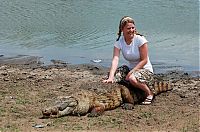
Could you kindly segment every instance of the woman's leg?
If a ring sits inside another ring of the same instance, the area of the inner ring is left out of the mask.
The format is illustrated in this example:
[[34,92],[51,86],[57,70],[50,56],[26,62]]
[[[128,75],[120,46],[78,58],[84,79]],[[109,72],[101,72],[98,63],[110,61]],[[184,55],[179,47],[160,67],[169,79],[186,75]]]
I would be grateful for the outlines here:
[[151,104],[152,101],[154,97],[154,89],[155,88],[151,87],[151,90],[149,86],[151,85],[154,79],[153,78],[153,73],[150,72],[150,71],[143,69],[140,70],[136,71],[129,76],[128,80],[133,86],[142,90],[146,93],[146,98],[142,104]]
[[142,83],[138,81],[137,80],[133,74],[129,77],[129,82],[135,87],[136,87],[142,90],[146,93],[147,96],[152,95],[153,97],[153,94],[151,90],[149,88],[145,83]]
[[123,83],[127,83],[127,81],[128,81],[135,87],[139,88],[145,92],[146,94],[146,98],[142,104],[151,104],[152,101],[154,97],[154,95],[152,91],[156,91],[151,87],[151,89],[149,88],[147,84],[151,84],[152,83],[154,79],[153,78],[153,73],[148,70],[144,69],[139,69],[141,70],[136,71],[130,75],[128,80],[126,80],[126,77],[130,70],[129,69],[126,65],[124,65],[122,66],[117,68],[115,75],[115,82],[120,83],[120,82]]

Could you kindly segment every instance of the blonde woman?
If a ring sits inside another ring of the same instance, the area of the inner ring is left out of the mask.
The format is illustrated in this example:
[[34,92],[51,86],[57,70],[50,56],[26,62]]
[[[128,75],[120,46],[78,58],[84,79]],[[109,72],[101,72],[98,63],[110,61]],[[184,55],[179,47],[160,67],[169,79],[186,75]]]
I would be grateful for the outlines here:
[[[118,37],[114,45],[113,57],[112,62],[109,73],[109,77],[105,80],[102,81],[105,83],[111,83],[115,82],[126,81],[130,82],[133,86],[142,90],[146,93],[146,98],[142,104],[151,104],[152,101],[154,97],[153,93],[154,91],[150,86],[151,83],[153,78],[153,70],[152,65],[149,59],[148,52],[148,42],[145,37],[139,34],[136,30],[135,22],[132,18],[128,16],[125,16],[120,20],[119,27]],[[120,55],[120,51],[121,51],[124,58],[129,62],[129,66],[122,66],[118,68],[117,69]]]

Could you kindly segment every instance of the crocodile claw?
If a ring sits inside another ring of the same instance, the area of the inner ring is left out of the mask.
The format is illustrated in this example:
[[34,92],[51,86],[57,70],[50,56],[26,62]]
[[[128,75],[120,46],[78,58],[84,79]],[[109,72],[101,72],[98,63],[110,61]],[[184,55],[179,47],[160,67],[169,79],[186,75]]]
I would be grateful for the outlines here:
[[134,109],[134,105],[130,103],[124,103],[122,106],[122,108],[126,110],[130,110]]

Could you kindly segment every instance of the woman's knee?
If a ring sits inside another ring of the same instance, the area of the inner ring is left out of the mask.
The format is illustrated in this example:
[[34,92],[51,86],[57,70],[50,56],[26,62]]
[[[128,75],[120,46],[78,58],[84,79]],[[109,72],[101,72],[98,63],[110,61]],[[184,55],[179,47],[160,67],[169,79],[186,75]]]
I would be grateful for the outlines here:
[[137,85],[138,81],[137,80],[134,76],[130,76],[129,78],[129,82],[133,85]]

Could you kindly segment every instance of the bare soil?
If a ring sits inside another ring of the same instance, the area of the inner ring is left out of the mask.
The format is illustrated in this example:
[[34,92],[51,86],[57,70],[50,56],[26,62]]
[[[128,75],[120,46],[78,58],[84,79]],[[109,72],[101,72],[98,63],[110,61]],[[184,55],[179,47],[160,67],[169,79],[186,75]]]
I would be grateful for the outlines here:
[[199,117],[199,113],[200,81],[199,76],[193,77],[188,73],[173,71],[164,74],[160,74],[160,77],[164,77],[171,80],[173,84],[173,90],[157,95],[154,101],[151,105],[135,105],[134,110],[125,110],[120,107],[113,110],[104,112],[102,116],[92,118],[85,116],[67,116],[59,118],[49,119],[39,119],[42,115],[41,110],[52,102],[57,96],[70,94],[77,91],[84,86],[83,83],[98,82],[107,74],[108,69],[103,67],[92,65],[70,65],[62,63],[63,64],[58,64],[46,66],[30,65],[25,64],[21,65],[13,65],[4,64],[0,65],[0,132],[9,131],[89,131],[166,131],[195,132],[199,131],[200,126]]

